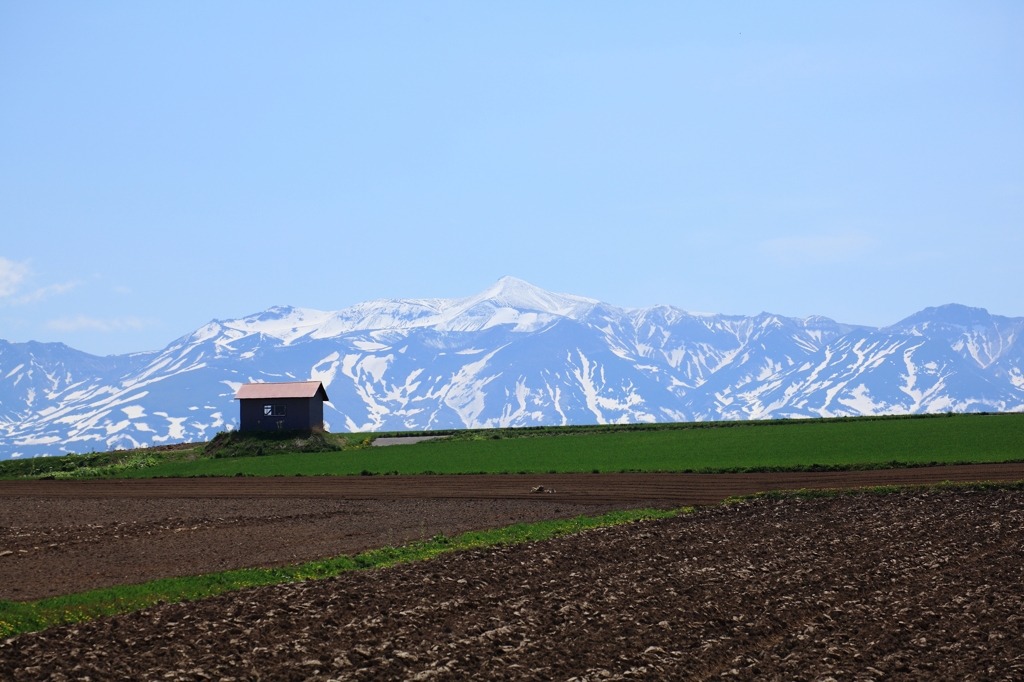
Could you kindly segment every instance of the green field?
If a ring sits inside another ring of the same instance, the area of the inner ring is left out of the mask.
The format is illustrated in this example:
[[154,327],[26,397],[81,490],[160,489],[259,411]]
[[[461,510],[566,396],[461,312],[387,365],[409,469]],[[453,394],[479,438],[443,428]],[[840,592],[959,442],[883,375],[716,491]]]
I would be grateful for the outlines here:
[[[369,440],[386,434],[306,434],[305,440],[269,435],[250,438],[238,433],[223,434],[214,442],[172,452],[140,450],[0,462],[0,478],[129,478],[250,475],[261,476],[456,473],[671,472],[754,471],[862,468],[972,462],[1024,461],[1024,413],[744,422],[585,426],[447,432],[446,437],[413,445],[370,447]],[[289,451],[298,443],[306,452]]]
[[306,453],[169,462],[147,468],[118,472],[118,477],[257,475],[316,475],[454,473],[513,473],[657,471],[763,470],[887,465],[1024,460],[1024,413],[906,419],[813,421],[767,424],[749,423],[742,426],[584,433],[524,437],[426,441],[413,445],[374,447],[322,453]]

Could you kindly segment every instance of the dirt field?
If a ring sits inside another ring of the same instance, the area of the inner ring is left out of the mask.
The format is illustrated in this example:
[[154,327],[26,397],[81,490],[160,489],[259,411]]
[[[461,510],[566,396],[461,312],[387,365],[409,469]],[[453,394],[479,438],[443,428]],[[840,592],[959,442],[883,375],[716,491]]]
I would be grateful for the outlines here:
[[438,533],[450,536],[466,531],[555,518],[565,518],[636,505],[622,504],[586,505],[539,500],[356,500],[275,498],[271,499],[165,498],[21,498],[16,505],[9,499],[0,505],[0,551],[11,552],[0,557],[0,598],[22,601],[168,577],[200,574],[254,566],[268,567],[320,559],[430,537]]
[[429,562],[346,575],[331,580],[254,589],[192,603],[160,606],[146,611],[20,637],[0,645],[0,678],[18,680],[91,678],[287,680],[368,679],[574,679],[963,680],[1021,680],[1024,671],[1024,492],[929,493],[750,502],[671,519],[598,530],[513,548],[445,555]]
[[[1024,478],[1024,463],[809,474],[619,474],[466,476],[234,478],[68,481],[0,481],[0,599],[29,600],[121,584],[255,566],[273,566],[347,554],[442,533],[446,535],[521,522],[599,513],[608,509],[647,506],[713,505],[726,497],[766,490],[938,482],[945,480],[1015,480]],[[539,495],[528,492],[537,485],[556,491]]]

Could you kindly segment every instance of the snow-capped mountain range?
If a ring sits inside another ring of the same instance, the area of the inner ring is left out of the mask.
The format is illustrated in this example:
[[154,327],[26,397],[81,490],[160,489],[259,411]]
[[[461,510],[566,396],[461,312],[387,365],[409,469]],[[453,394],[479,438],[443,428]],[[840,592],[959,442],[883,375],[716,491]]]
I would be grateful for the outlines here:
[[627,310],[578,296],[551,293],[507,276],[479,295],[461,299],[379,300],[331,312],[280,306],[239,320],[215,321],[155,352],[98,358],[57,343],[0,343],[0,458],[95,451],[205,439],[238,423],[238,405],[231,399],[240,384],[255,381],[321,380],[332,401],[324,407],[329,431],[411,430],[566,424],[816,417],[956,411],[1024,411],[1024,318],[1007,318],[959,305],[928,308],[888,328],[843,325],[825,317],[791,318],[765,313],[752,317],[688,312],[668,305]]

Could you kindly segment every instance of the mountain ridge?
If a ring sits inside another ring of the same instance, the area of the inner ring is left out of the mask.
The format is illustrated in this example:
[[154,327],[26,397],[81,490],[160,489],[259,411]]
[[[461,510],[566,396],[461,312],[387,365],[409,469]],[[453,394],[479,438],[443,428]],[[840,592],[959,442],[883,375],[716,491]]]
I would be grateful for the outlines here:
[[817,314],[797,319],[765,312],[752,316],[691,312],[665,304],[642,308],[621,308],[586,297],[548,292],[514,277],[504,277],[477,295],[452,299],[381,299],[330,312],[281,305],[237,319],[212,321],[158,350],[101,358],[58,344],[0,342],[0,457],[23,457],[204,439],[237,423],[234,389],[248,381],[321,379],[330,389],[332,402],[325,407],[325,421],[332,430],[416,430],[550,424],[781,418],[950,411],[1024,411],[1024,318],[1009,318],[959,304],[925,308],[888,327],[851,326]]

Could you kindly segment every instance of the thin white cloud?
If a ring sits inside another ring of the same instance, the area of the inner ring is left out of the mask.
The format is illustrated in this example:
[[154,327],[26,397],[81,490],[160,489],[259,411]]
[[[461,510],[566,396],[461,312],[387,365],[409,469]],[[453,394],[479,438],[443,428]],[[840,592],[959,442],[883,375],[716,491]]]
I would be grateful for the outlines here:
[[51,296],[65,293],[79,286],[81,282],[74,281],[66,283],[53,284],[40,288],[28,294],[12,298],[13,303],[20,305],[35,303]]
[[30,268],[24,263],[19,263],[0,257],[0,297],[5,297],[13,295],[18,289],[21,283],[31,272]]
[[65,293],[79,286],[82,282],[74,281],[47,285],[26,293],[20,293],[24,283],[34,274],[27,263],[21,263],[0,257],[0,302],[11,305],[24,305],[36,303],[49,297]]
[[762,242],[763,249],[772,259],[789,264],[806,263],[813,264],[824,264],[848,261],[870,250],[876,241],[872,238],[861,234],[846,234],[844,235],[822,235],[776,238]]
[[153,324],[155,321],[132,317],[105,319],[94,318],[81,315],[61,318],[52,320],[47,323],[48,328],[57,331],[70,332],[87,330],[89,331],[110,332],[130,330],[140,330]]

